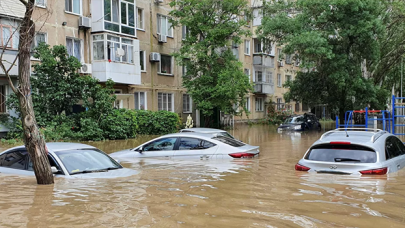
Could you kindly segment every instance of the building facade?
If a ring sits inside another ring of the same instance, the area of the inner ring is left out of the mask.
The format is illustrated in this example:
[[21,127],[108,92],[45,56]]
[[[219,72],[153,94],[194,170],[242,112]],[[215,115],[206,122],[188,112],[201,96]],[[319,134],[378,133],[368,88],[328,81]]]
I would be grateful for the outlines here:
[[[185,33],[182,28],[172,27],[169,20],[170,6],[170,0],[36,0],[36,5],[33,17],[36,27],[36,34],[33,44],[33,48],[41,42],[45,42],[51,46],[61,44],[66,46],[69,54],[77,57],[82,64],[80,72],[85,75],[91,75],[104,83],[111,78],[115,83],[115,92],[117,96],[116,107],[120,108],[154,110],[165,110],[175,112],[185,121],[188,115],[192,115],[195,123],[199,123],[199,116],[193,105],[192,97],[187,94],[187,90],[182,87],[182,76],[185,71],[183,67],[177,65],[171,54],[180,49],[182,39]],[[278,110],[290,110],[294,112],[306,111],[301,104],[284,102],[283,94],[287,90],[281,86],[288,80],[293,80],[299,67],[292,57],[282,55],[282,48],[274,44],[264,50],[263,46],[255,33],[261,22],[261,1],[250,0],[248,4],[252,7],[254,18],[246,28],[252,31],[253,36],[244,38],[242,43],[238,45],[232,45],[232,51],[243,64],[244,71],[254,85],[254,90],[247,97],[244,105],[250,114],[235,117],[235,120],[243,121],[248,118],[252,120],[265,118],[269,105],[273,106]],[[9,0],[2,0],[0,4],[0,28],[18,28],[17,22],[24,14],[25,8],[19,1]],[[18,42],[6,49],[6,54],[17,53]],[[1,83],[7,84],[0,69],[0,94],[3,90]],[[7,96],[8,87],[4,86],[4,95],[0,100]],[[13,41],[18,40],[18,34],[14,34]],[[36,59],[32,58],[32,64],[38,63]],[[15,12],[11,16],[6,12]],[[6,38],[4,31],[1,37]],[[12,73],[17,76],[17,71]]]

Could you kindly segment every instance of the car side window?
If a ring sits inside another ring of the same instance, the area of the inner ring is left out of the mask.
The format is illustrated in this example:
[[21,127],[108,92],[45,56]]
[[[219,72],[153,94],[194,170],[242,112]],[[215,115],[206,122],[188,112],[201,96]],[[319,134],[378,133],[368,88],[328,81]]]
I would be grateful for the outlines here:
[[177,138],[161,138],[163,139],[158,139],[144,146],[143,151],[161,151],[174,150],[174,147],[177,140]]
[[180,139],[179,150],[192,150],[203,149],[207,149],[216,145],[212,143],[207,141],[195,138],[184,137]]
[[398,156],[401,155],[401,151],[400,153],[399,149],[394,140],[396,138],[392,137],[388,137],[386,141],[385,147],[386,151],[385,150],[386,156],[386,160],[388,160],[390,159]]
[[402,141],[399,139],[395,137],[392,137],[396,144],[398,148],[400,155],[404,155],[405,153],[405,147]]
[[0,156],[0,166],[4,167],[17,169],[24,170],[26,169],[26,167],[28,159],[28,152],[24,150],[15,150],[17,151],[12,151],[4,154]]
[[[55,167],[63,173],[62,169],[61,168],[54,158],[53,159],[52,155],[48,154],[48,159],[50,163],[51,168],[53,166]],[[28,168],[28,170],[31,171],[33,171],[33,166],[32,161],[29,157]]]

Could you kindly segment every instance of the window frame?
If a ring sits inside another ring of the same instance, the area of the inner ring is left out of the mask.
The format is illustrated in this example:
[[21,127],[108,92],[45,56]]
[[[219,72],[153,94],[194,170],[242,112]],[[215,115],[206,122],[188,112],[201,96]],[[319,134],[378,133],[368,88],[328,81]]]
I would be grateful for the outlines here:
[[250,82],[251,80],[251,70],[248,68],[244,68],[244,72],[246,76],[248,76]]
[[[91,57],[92,61],[108,61],[109,57],[108,42],[119,43],[119,48],[123,48],[123,45],[131,46],[132,48],[132,62],[124,61],[123,58],[125,56],[118,57],[120,58],[119,62],[114,59],[113,60],[111,55],[110,53],[111,62],[114,62],[124,64],[128,64],[135,65],[135,61],[136,55],[135,49],[136,47],[134,43],[134,39],[129,37],[122,37],[115,34],[107,33],[101,33],[99,34],[92,34],[91,39]],[[94,43],[97,43],[95,42],[102,43],[103,43],[103,54],[104,58],[102,59],[94,59],[96,51],[94,49]],[[109,41],[108,36],[114,37],[119,39],[119,42],[110,40]],[[132,42],[131,44],[123,42],[123,38],[125,40],[129,40]],[[102,38],[98,40],[93,39],[96,36],[102,36]],[[144,60],[145,66],[145,70],[146,68],[146,55]]]
[[282,87],[282,80],[280,72],[278,75],[277,73],[277,87]]
[[286,79],[285,81],[288,82],[288,81],[292,81],[292,75],[285,75]]
[[[164,54],[161,54],[161,58],[159,62],[159,65],[158,74],[171,76],[175,75],[173,73],[173,56]],[[168,57],[170,57],[170,73],[165,72],[167,73],[162,72],[162,68],[163,56]]]
[[[264,101],[263,97],[256,97],[255,100],[255,111],[258,112],[263,112],[264,110]],[[258,104],[259,102],[259,106]]]
[[80,15],[82,15],[83,1],[81,0],[79,0],[79,11],[81,12],[77,13],[73,12],[73,9],[72,11],[68,11],[66,8],[66,1],[71,1],[72,3],[72,10],[74,7],[73,8],[74,0],[65,0],[65,5],[64,9],[65,13],[76,15],[82,16]]
[[25,148],[21,148],[19,149],[15,149],[1,154],[0,157],[13,153],[19,152],[21,153],[26,152],[26,154],[24,158],[17,161],[21,161],[24,160],[25,164],[23,169],[15,168],[13,167],[0,165],[0,167],[12,169],[17,170],[21,170],[28,171],[29,156],[28,152]]
[[[164,110],[172,112],[174,112],[174,93],[164,92],[158,92],[158,97],[157,95],[158,103],[158,111]],[[161,93],[162,98],[162,102],[161,106],[163,107],[159,107],[159,97]],[[166,105],[166,109],[164,109],[164,101],[165,103],[164,99],[163,101],[164,95],[166,95],[166,100],[167,104]],[[170,95],[171,99],[171,103],[170,108],[172,110],[169,110],[169,100],[168,95]]]
[[[13,26],[10,25],[0,24],[0,47],[3,48],[5,47],[4,46],[8,41],[8,45],[4,48],[8,49],[13,49]],[[3,38],[3,28],[5,27],[9,28],[10,34],[10,38],[8,40],[4,41]]]
[[[159,30],[163,29],[159,27],[162,25],[160,24],[161,20],[161,17],[167,18],[165,20],[167,32],[166,36],[170,38],[174,38],[174,33],[173,29],[174,30],[169,21],[169,18],[171,17],[161,14],[158,13],[157,16],[157,35],[161,35],[161,31],[160,33]],[[170,24],[170,28],[169,26]]]
[[244,54],[250,56],[250,40],[245,40],[244,44],[245,46],[244,50]]
[[250,97],[245,97],[245,109],[250,112],[251,111],[250,104]]
[[[103,9],[104,13],[103,22],[103,30],[109,32],[117,34],[121,34],[127,36],[136,37],[137,35],[137,10],[136,3],[135,1],[131,2],[127,0],[117,0],[118,2],[117,17],[117,21],[114,21],[115,17],[114,16],[113,10],[114,10],[112,2],[114,0],[109,0],[110,2],[110,12],[106,12],[105,0],[104,2],[103,0]],[[133,21],[134,25],[132,27],[129,23],[130,18],[129,9],[129,5],[133,5]],[[122,5],[123,3],[125,6],[126,17],[126,21],[124,24],[122,21],[123,19],[122,14],[124,11]],[[108,28],[106,27],[111,25],[112,26],[118,26],[118,29],[114,30],[112,27]],[[131,32],[125,32],[124,27],[131,30]],[[133,34],[130,33],[133,32]]]
[[44,4],[42,5],[38,5],[37,1],[39,0],[35,0],[35,6],[41,8],[46,8],[47,6],[47,0],[43,0]]
[[[136,7],[136,29],[138,30],[145,31],[144,13],[144,9],[139,7]],[[139,9],[141,12],[141,18],[140,16],[142,25],[141,27],[138,27],[138,23],[139,19],[138,21]]]
[[[145,91],[138,91],[134,92],[134,105],[135,110],[148,110],[147,107],[147,92]],[[141,109],[141,93],[145,94],[144,95],[144,109]],[[137,103],[136,99],[136,95],[135,94],[138,94],[138,102],[139,106],[137,109],[136,101]]]
[[75,54],[74,45],[74,41],[79,41],[80,43],[80,60],[78,60],[82,63],[84,63],[84,50],[83,43],[84,45],[83,39],[77,38],[66,36],[65,41],[65,46],[67,49],[67,40],[70,39],[72,40],[73,47],[73,55],[71,56],[77,57],[74,54]]
[[[182,97],[183,97],[183,113],[192,113],[192,99],[190,94],[184,93]],[[187,106],[185,110],[185,102],[184,104],[185,99],[188,100],[188,109],[187,111]]]
[[[141,72],[147,72],[146,67],[147,63],[146,65],[146,51],[144,50],[139,50],[140,56],[139,55],[140,59]],[[141,58],[143,61],[143,68],[144,68],[142,71],[142,65]],[[143,53],[142,57],[141,54],[141,53]]]

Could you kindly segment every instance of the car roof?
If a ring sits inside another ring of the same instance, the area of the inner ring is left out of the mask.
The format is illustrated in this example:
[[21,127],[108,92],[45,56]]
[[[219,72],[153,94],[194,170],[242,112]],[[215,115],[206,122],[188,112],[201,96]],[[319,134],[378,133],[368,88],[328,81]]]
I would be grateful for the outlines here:
[[319,140],[314,143],[314,145],[318,144],[329,143],[333,141],[349,142],[354,144],[358,144],[367,145],[371,147],[375,147],[375,143],[381,141],[377,139],[383,139],[387,137],[393,135],[385,131],[378,129],[371,129],[367,131],[362,130],[344,129],[337,129],[335,130],[329,131],[323,134]]
[[194,132],[207,133],[211,133],[226,132],[225,130],[210,128],[187,128],[185,129],[180,130],[183,131]]
[[[95,147],[85,144],[79,143],[61,142],[52,142],[50,143],[46,143],[46,145],[49,151],[53,152],[58,151],[68,150],[77,149],[94,149]],[[19,149],[25,149],[25,148],[24,144],[23,146],[19,146],[8,149],[6,151],[10,150]]]
[[207,139],[211,139],[214,135],[215,137],[215,133],[208,133],[190,132],[181,132],[179,133],[174,133],[161,136],[161,138],[166,137],[195,137]]

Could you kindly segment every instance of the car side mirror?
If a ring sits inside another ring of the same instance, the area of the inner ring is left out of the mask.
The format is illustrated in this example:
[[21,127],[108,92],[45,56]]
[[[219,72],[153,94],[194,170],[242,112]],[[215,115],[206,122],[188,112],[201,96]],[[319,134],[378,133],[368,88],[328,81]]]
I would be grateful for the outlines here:
[[139,147],[137,151],[140,153],[142,153],[144,149],[143,147]]
[[120,164],[120,160],[116,159],[115,160],[116,162]]
[[51,166],[51,170],[53,174],[59,173],[59,171],[55,166]]

